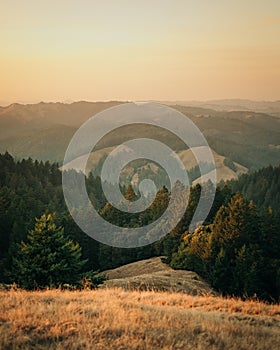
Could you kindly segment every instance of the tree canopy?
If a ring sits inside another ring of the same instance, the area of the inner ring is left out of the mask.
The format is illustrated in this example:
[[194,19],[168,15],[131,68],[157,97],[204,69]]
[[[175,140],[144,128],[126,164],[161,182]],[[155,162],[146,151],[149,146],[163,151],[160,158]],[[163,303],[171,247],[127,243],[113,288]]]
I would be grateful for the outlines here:
[[86,261],[81,259],[81,248],[78,243],[74,243],[64,232],[63,227],[57,227],[51,214],[43,214],[40,218],[36,220],[34,229],[29,231],[26,242],[22,241],[20,245],[19,253],[14,258],[14,266],[15,278],[19,285],[28,289],[47,287],[58,287],[59,285],[68,284],[74,285],[78,283],[81,278],[81,274],[82,268]]

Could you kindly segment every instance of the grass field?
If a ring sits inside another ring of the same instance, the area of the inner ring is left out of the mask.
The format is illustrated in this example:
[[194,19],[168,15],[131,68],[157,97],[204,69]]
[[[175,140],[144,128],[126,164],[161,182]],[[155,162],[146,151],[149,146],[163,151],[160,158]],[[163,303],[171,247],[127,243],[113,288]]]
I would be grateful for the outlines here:
[[141,349],[183,349],[214,349],[251,350],[280,349],[280,305],[270,305],[255,301],[242,301],[238,299],[228,299],[212,296],[193,296],[180,293],[144,291],[128,291],[111,288],[91,291],[67,291],[53,290],[29,292],[17,290],[5,291],[0,292],[0,349],[114,349],[118,350]]

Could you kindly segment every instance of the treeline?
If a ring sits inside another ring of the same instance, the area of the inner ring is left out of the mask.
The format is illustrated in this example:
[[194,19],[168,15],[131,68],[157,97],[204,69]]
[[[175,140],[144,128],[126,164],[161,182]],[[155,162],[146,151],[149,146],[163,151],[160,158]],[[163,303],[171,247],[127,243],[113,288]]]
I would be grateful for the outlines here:
[[[161,255],[167,256],[167,261],[175,268],[192,269],[209,281],[213,287],[226,294],[256,296],[267,299],[277,299],[279,295],[279,250],[279,201],[275,200],[279,194],[280,167],[263,169],[256,173],[242,176],[239,181],[234,181],[221,185],[217,190],[214,203],[205,224],[190,235],[187,231],[200,196],[200,185],[191,188],[189,203],[184,217],[174,230],[158,242],[141,248],[129,249],[114,248],[101,244],[88,236],[75,224],[66,207],[63,196],[61,182],[61,172],[57,164],[27,160],[16,161],[7,153],[0,156],[0,282],[9,283],[23,281],[22,277],[16,275],[17,268],[15,266],[25,244],[30,245],[30,233],[36,231],[37,222],[34,228],[34,220],[45,214],[45,220],[50,217],[59,232],[63,232],[73,244],[78,243],[81,249],[77,250],[81,263],[79,272],[84,275],[93,271],[102,270],[119,266],[133,261]],[[89,197],[102,216],[111,222],[124,227],[139,227],[154,221],[163,213],[169,201],[170,193],[166,187],[161,188],[157,193],[154,203],[144,212],[137,214],[130,214],[118,211],[106,202],[102,191],[100,178],[92,175],[85,179]],[[127,200],[135,200],[137,196],[132,187],[121,188]],[[257,205],[249,201],[252,198]],[[239,191],[243,194],[233,195]]]
[[269,166],[250,174],[244,174],[240,176],[238,180],[234,180],[227,182],[233,193],[240,192],[244,195],[247,200],[252,200],[259,209],[264,212],[270,207],[274,210],[275,214],[280,215],[280,164],[276,167]]
[[263,216],[258,212],[253,202],[246,201],[242,195],[239,193],[232,197],[227,205],[222,205],[216,215],[212,224],[201,226],[192,233],[185,233],[177,252],[172,255],[171,266],[178,269],[189,269],[195,271],[204,278],[217,290],[226,295],[247,296],[256,296],[260,298],[278,300],[280,293],[280,250],[279,217],[276,216],[271,208]]

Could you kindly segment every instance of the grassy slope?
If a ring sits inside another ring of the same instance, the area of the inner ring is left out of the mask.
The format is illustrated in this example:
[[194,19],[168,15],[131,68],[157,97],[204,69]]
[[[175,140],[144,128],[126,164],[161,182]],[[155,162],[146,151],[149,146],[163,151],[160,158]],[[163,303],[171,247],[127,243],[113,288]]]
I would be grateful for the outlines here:
[[14,291],[0,292],[0,349],[124,349],[185,349],[235,349],[270,350],[277,349],[280,342],[280,305],[268,305],[255,301],[242,301],[234,299],[226,299],[210,296],[193,296],[177,293],[126,291],[119,289],[107,289],[103,290],[74,292],[54,290],[38,292]]
[[206,282],[201,279],[195,272],[182,270],[174,270],[168,265],[162,262],[161,257],[155,257],[153,258],[147,259],[127,264],[117,268],[101,272],[100,275],[105,275],[109,278],[102,287],[119,288],[123,288],[129,290],[151,290],[175,292],[182,292],[195,295],[200,294],[215,294],[215,293]]

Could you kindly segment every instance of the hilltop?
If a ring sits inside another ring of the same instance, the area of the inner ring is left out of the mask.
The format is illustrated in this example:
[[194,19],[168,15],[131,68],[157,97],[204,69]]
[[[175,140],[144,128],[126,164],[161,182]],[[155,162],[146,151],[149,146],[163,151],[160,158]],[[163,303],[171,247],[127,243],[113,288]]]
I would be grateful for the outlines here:
[[181,292],[195,295],[200,294],[215,294],[208,284],[199,277],[194,271],[174,270],[168,265],[162,262],[162,257],[156,257],[154,258],[147,259],[124,265],[115,269],[103,271],[100,275],[105,275],[109,278],[102,287],[120,287],[131,290],[147,290],[166,291]]

